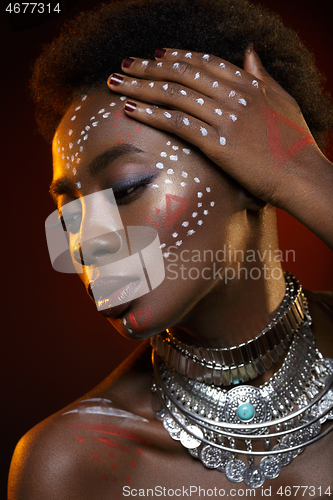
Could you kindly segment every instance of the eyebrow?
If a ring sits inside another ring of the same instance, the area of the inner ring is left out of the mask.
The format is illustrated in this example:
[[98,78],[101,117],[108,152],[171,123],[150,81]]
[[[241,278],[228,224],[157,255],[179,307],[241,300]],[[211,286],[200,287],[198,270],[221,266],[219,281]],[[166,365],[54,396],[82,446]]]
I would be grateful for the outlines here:
[[[88,166],[88,171],[91,177],[95,177],[102,171],[118,158],[132,154],[146,152],[141,149],[129,144],[123,144],[121,145],[117,145],[94,158]],[[75,189],[75,184],[67,179],[63,178],[59,178],[51,183],[49,190],[50,194],[56,204],[57,198],[61,195],[74,193]]]

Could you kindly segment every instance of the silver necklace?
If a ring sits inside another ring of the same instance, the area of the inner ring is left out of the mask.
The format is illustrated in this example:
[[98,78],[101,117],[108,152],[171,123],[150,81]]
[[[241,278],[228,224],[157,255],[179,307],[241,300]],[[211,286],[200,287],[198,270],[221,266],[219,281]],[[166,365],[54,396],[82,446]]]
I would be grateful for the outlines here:
[[[153,361],[155,380],[153,387],[155,417],[160,420],[172,439],[179,441],[193,457],[201,461],[208,469],[215,469],[225,474],[228,480],[235,483],[244,482],[248,487],[256,488],[262,485],[266,478],[271,479],[278,477],[283,467],[287,465],[301,453],[305,447],[323,437],[333,429],[333,425],[323,430],[323,423],[333,418],[333,360],[325,359],[315,346],[315,342],[310,328],[311,318],[306,310],[306,320],[294,337],[282,366],[266,383],[257,388],[249,385],[238,385],[228,390],[215,385],[188,378],[171,368],[153,351]],[[253,450],[253,442],[259,443],[260,447]],[[237,457],[245,454],[246,462]]]
[[306,300],[299,281],[289,273],[285,273],[286,291],[284,298],[277,312],[266,328],[255,337],[247,342],[230,348],[204,348],[185,343],[173,337],[169,331],[155,336],[151,339],[151,344],[157,354],[162,357],[167,365],[182,374],[192,379],[199,380],[217,386],[228,386],[253,379],[262,374],[281,358],[292,339],[303,323],[309,320]]

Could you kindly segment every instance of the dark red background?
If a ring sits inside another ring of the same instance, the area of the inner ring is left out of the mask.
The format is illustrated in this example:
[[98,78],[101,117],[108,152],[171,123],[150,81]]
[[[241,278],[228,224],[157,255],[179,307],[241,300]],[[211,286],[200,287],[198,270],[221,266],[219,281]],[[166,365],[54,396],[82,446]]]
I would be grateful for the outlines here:
[[[91,389],[107,375],[138,343],[121,338],[97,312],[76,276],[56,273],[50,265],[44,234],[44,221],[54,208],[47,192],[51,177],[51,149],[35,132],[32,105],[27,88],[31,62],[38,54],[42,43],[50,40],[56,33],[58,22],[89,6],[94,6],[97,2],[80,0],[71,8],[70,2],[62,3],[63,11],[67,12],[56,19],[22,31],[22,25],[17,25],[15,33],[3,9],[1,15],[2,87],[1,136],[4,140],[1,150],[2,166],[1,170],[3,194],[2,223],[5,227],[5,235],[2,239],[2,301],[4,305],[1,318],[2,383],[2,419],[1,457],[4,461],[3,473],[6,477],[10,458],[17,440],[30,428],[43,419]],[[280,0],[265,0],[263,4],[281,14],[286,23],[295,29],[315,53],[320,70],[326,74],[328,81],[327,90],[333,90],[332,57],[333,49],[331,19],[328,1]],[[296,274],[305,287],[312,289],[332,289],[333,277],[332,252],[303,226],[286,214],[279,213],[280,240],[282,249],[295,249],[297,262],[288,264],[288,269]],[[333,161],[332,146],[327,156]]]

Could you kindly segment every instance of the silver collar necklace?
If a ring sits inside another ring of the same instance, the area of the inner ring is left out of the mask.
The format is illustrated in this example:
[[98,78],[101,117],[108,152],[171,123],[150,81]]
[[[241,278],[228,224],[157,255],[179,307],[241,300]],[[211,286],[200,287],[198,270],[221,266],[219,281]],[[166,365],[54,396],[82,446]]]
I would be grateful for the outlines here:
[[[231,366],[224,361],[215,364],[209,350],[186,346],[182,343],[181,351],[173,346],[180,346],[175,339],[162,342],[153,341],[153,364],[155,381],[152,388],[155,417],[160,420],[172,439],[180,442],[194,458],[199,459],[208,469],[216,469],[226,475],[227,479],[234,483],[244,482],[250,488],[260,487],[266,478],[273,479],[279,476],[283,467],[291,463],[307,446],[328,434],[333,429],[333,425],[325,428],[325,421],[333,419],[333,360],[325,359],[315,346],[315,341],[310,328],[311,322],[306,299],[297,280],[290,275],[286,275],[287,292],[277,316],[257,338],[267,335],[277,323],[289,324],[291,311],[297,308],[298,319],[294,318],[292,331],[287,330],[289,348],[281,368],[265,383],[259,387],[238,383],[235,377],[223,377],[222,372],[249,375],[248,364],[258,358],[253,350],[252,357],[247,361],[242,357],[237,365],[233,357]],[[184,364],[179,362],[183,357],[191,368],[190,377],[185,372]],[[244,382],[253,377],[239,377],[238,382]],[[231,384],[223,384],[223,380],[231,380]],[[268,355],[261,349],[260,356]],[[245,456],[244,460],[239,459],[240,454]],[[232,385],[228,390],[222,386]],[[214,349],[217,358],[219,349]],[[181,353],[181,357],[170,353]],[[170,349],[165,348],[167,344],[171,345]],[[244,344],[231,349],[241,348]]]

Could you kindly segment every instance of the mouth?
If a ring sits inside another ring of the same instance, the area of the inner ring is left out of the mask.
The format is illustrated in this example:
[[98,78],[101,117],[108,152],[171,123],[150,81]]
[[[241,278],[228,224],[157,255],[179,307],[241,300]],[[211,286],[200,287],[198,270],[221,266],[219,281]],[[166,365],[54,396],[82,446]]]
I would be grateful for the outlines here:
[[96,304],[98,310],[104,315],[108,317],[118,317],[129,305],[128,303],[133,299],[141,284],[140,278],[134,277],[127,277],[111,276],[106,278],[100,278],[90,284],[87,290],[90,296]]

